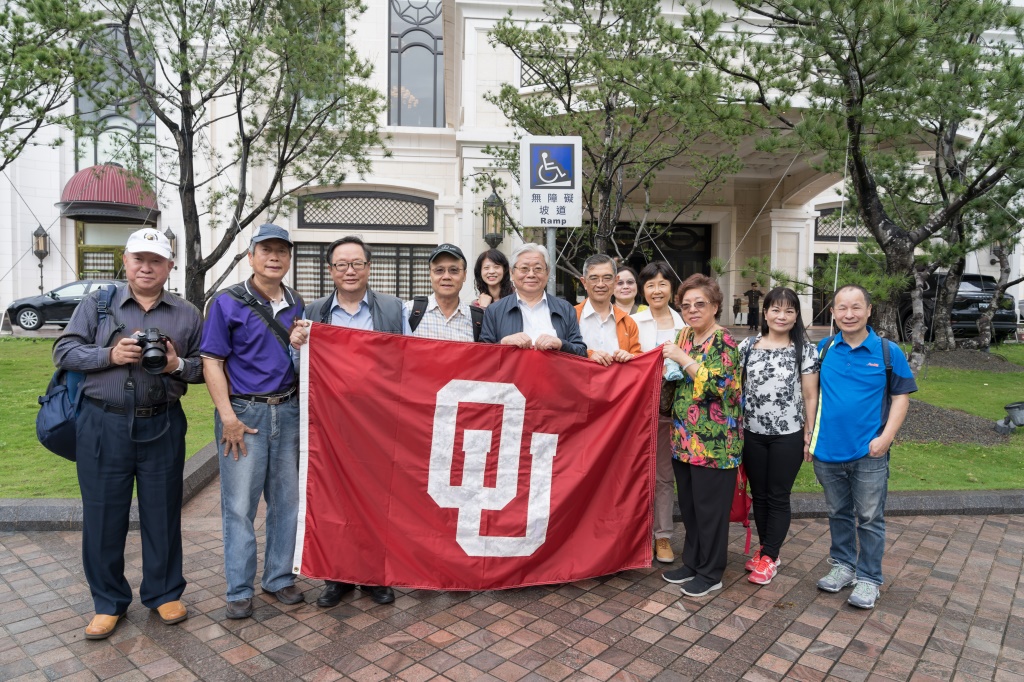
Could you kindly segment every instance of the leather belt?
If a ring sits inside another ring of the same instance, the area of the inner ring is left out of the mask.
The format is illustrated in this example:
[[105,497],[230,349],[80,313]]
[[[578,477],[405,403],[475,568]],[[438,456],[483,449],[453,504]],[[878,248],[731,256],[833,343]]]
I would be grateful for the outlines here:
[[297,388],[293,388],[285,393],[268,395],[234,394],[230,396],[233,399],[262,403],[270,405],[278,405],[286,402],[292,398],[296,393]]
[[[162,414],[174,403],[164,403],[156,405],[135,407],[134,416],[138,418],[152,417]],[[87,400],[106,412],[123,416],[127,415],[128,411],[126,407],[109,404],[101,400],[87,396]]]

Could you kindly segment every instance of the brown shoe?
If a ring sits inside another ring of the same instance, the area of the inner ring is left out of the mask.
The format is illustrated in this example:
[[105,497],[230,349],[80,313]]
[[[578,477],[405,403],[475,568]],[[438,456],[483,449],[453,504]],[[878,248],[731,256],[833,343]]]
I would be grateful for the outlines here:
[[167,625],[175,624],[185,620],[188,616],[187,610],[184,604],[180,600],[176,600],[159,605],[156,609],[163,623]]
[[85,629],[85,638],[91,640],[100,640],[105,639],[112,635],[124,614],[116,615],[100,614],[96,614]]
[[674,563],[675,557],[669,539],[665,538],[657,538],[655,545],[655,557],[659,562],[666,563]]

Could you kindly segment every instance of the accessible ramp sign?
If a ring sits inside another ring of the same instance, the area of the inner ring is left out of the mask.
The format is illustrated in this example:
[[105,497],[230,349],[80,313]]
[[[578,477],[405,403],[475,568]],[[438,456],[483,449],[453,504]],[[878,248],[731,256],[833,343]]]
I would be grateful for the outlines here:
[[520,162],[522,225],[529,227],[544,227],[569,228],[582,226],[582,138],[578,136],[526,136],[521,139]]

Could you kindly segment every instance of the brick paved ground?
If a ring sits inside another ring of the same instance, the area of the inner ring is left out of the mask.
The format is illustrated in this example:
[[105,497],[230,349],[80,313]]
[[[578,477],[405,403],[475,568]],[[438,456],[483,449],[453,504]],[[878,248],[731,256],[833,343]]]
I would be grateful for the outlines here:
[[[261,595],[254,619],[225,621],[218,489],[212,484],[185,509],[186,601],[192,617],[170,628],[136,601],[114,636],[103,642],[84,641],[83,629],[93,612],[80,564],[79,532],[2,533],[0,546],[0,680],[182,680],[483,679],[513,680],[612,679],[791,680],[1024,679],[1024,583],[1020,580],[1024,546],[1024,516],[890,518],[885,571],[890,580],[875,611],[865,612],[846,606],[844,595],[820,593],[813,583],[827,568],[828,535],[825,520],[796,520],[783,554],[784,568],[770,586],[759,588],[744,580],[740,532],[734,533],[725,589],[712,598],[680,599],[679,587],[663,582],[659,569],[640,570],[562,586],[482,593],[400,591],[394,605],[378,606],[357,592],[333,609],[321,610],[311,603],[286,607]],[[128,552],[129,580],[138,587],[140,556],[139,533],[131,533]],[[320,585],[302,582],[308,601],[315,599]]]

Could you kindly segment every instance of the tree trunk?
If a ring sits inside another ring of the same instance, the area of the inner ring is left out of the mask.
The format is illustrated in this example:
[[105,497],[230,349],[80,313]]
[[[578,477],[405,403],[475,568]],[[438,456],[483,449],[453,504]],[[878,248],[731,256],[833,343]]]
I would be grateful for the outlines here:
[[993,243],[992,252],[998,261],[1000,269],[995,288],[987,309],[981,313],[978,323],[979,329],[978,344],[980,350],[989,351],[992,339],[992,320],[996,311],[1000,309],[1006,289],[1020,282],[1021,279],[1009,281],[1010,269],[1009,255],[1004,247],[998,243]]
[[925,358],[925,352],[923,290],[928,278],[931,273],[928,268],[915,270],[915,285],[911,293],[912,307],[911,321],[912,325],[912,332],[910,340],[912,344],[912,349],[909,362],[912,371],[916,375],[924,364]]
[[[914,245],[906,237],[898,237],[891,240],[882,248],[886,258],[886,274],[900,276],[910,272],[915,272],[914,265]],[[873,325],[876,332],[892,340],[900,339],[899,330],[900,324],[898,300],[886,301],[878,300],[873,307]]]
[[965,268],[966,259],[962,257],[952,263],[948,270],[945,278],[936,293],[932,321],[932,337],[934,341],[936,350],[952,350],[956,347],[955,340],[951,324],[951,310],[959,289],[960,280]]

